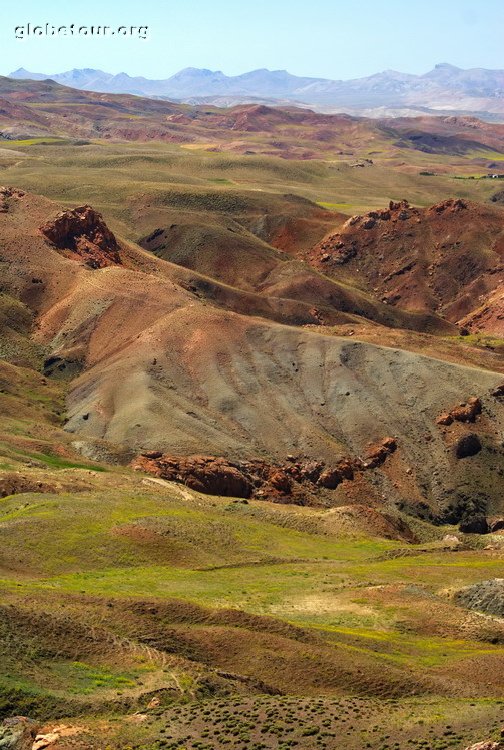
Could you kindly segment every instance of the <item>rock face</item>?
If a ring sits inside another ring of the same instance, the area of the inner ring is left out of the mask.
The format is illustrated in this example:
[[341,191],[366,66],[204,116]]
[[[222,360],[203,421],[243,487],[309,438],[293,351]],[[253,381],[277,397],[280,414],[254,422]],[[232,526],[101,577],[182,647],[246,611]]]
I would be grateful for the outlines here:
[[480,439],[476,434],[471,433],[460,438],[455,445],[455,454],[458,459],[463,459],[474,456],[481,452],[482,446]]
[[84,259],[86,265],[94,269],[121,264],[118,244],[114,235],[105,223],[101,215],[88,205],[61,212],[52,220],[43,225],[40,230],[44,236],[60,250],[65,250]]
[[4,750],[31,750],[38,731],[38,725],[33,721],[25,717],[13,717],[4,720],[0,725],[0,747]]
[[260,460],[235,462],[220,457],[196,456],[181,457],[165,455],[160,452],[145,452],[132,461],[133,468],[167,480],[181,483],[192,489],[206,494],[235,497],[247,499],[251,497],[302,504],[307,502],[305,490],[329,489],[334,490],[345,480],[352,481],[356,473],[372,469],[382,465],[398,447],[395,438],[386,437],[377,445],[371,446],[365,458],[349,458],[341,459],[329,468],[324,462],[301,462],[290,456],[285,464],[273,465]]
[[488,740],[490,741],[484,741],[471,746],[465,749],[467,750],[504,750],[504,742],[495,742]]

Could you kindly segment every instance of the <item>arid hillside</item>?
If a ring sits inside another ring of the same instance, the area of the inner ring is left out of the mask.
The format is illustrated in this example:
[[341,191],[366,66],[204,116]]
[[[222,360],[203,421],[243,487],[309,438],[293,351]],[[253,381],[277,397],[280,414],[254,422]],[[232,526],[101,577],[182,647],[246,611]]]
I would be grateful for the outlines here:
[[[498,389],[502,374],[458,365],[412,353],[327,335],[312,305],[328,289],[328,319],[348,316],[348,304],[355,305],[353,321],[383,318],[388,306],[361,296],[363,292],[334,282],[245,234],[222,246],[222,235],[210,234],[209,253],[191,254],[191,264],[183,253],[184,230],[175,235],[174,252],[165,260],[115,238],[99,215],[89,207],[58,214],[57,206],[32,194],[6,189],[0,222],[5,292],[28,306],[36,317],[35,340],[46,349],[45,370],[48,376],[69,379],[66,431],[74,434],[83,453],[94,458],[121,454],[125,460],[146,451],[182,456],[204,454],[239,461],[261,460],[272,466],[283,466],[291,454],[297,461],[320,461],[329,470],[348,458],[355,469],[332,482],[333,492],[316,480],[310,494],[321,492],[322,502],[338,504],[351,498],[373,504],[394,503],[419,515],[459,520],[469,514],[501,510],[500,473],[503,452],[498,440],[504,415]],[[439,417],[471,397],[481,399],[482,407],[442,424]],[[370,460],[382,440],[394,440],[394,450]],[[277,480],[279,498],[288,501],[292,490]],[[236,253],[236,265],[229,264],[230,253]]]
[[[333,278],[363,285],[384,302],[396,308],[434,313],[451,322],[469,329],[482,330],[499,335],[504,334],[504,320],[497,309],[492,313],[487,309],[499,306],[502,295],[499,291],[504,275],[504,215],[501,210],[454,198],[423,209],[412,206],[406,201],[391,202],[388,208],[349,219],[341,230],[324,238],[307,256],[316,267]],[[485,311],[476,312],[484,302]]]

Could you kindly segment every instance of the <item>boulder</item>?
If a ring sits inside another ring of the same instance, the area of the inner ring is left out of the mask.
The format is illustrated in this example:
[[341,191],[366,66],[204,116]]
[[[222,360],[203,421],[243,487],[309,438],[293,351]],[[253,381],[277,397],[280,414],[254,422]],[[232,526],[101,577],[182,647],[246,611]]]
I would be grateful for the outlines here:
[[343,459],[333,468],[327,468],[319,475],[318,484],[323,487],[329,489],[334,489],[345,480],[353,480],[355,475],[356,463],[348,459]]
[[292,492],[292,483],[288,475],[284,471],[280,470],[274,470],[269,478],[269,483],[274,489],[283,494],[288,495]]
[[328,489],[336,489],[343,479],[341,472],[335,468],[333,469],[327,469],[323,471],[319,478],[318,483],[321,486]]
[[369,469],[375,468],[382,465],[384,463],[388,456],[395,452],[397,448],[397,441],[392,437],[385,437],[379,444],[371,446],[364,461],[364,468]]
[[472,397],[467,400],[467,402],[459,405],[451,410],[450,414],[454,420],[462,422],[474,422],[477,416],[481,414],[482,410],[482,403],[480,399],[476,397]]
[[471,433],[460,438],[456,443],[454,447],[455,454],[457,459],[463,459],[474,456],[480,453],[482,449],[482,445],[478,435]]
[[362,225],[364,229],[369,230],[375,227],[376,225],[376,221],[373,217],[369,217],[364,221]]
[[409,202],[405,199],[402,200],[397,202],[391,201],[389,203],[389,210],[392,211],[398,211],[405,210],[411,208]]

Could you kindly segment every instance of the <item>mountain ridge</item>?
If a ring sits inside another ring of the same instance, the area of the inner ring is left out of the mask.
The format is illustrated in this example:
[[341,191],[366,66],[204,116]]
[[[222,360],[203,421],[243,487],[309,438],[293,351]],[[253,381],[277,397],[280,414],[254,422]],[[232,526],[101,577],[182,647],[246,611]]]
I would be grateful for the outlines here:
[[474,112],[490,118],[504,118],[504,70],[493,70],[481,68],[463,69],[447,63],[439,63],[431,71],[418,75],[392,70],[385,70],[366,77],[344,80],[333,80],[325,78],[296,76],[285,70],[272,70],[261,68],[230,77],[221,71],[188,67],[165,79],[151,79],[141,76],[131,76],[123,72],[115,74],[89,68],[72,70],[53,74],[35,73],[20,67],[8,76],[15,79],[45,80],[50,79],[67,86],[105,93],[123,93],[184,101],[202,96],[209,104],[213,98],[232,97],[234,103],[245,103],[257,99],[289,101],[324,112],[345,111],[356,114],[388,108],[398,115],[404,114],[406,110],[463,113]]

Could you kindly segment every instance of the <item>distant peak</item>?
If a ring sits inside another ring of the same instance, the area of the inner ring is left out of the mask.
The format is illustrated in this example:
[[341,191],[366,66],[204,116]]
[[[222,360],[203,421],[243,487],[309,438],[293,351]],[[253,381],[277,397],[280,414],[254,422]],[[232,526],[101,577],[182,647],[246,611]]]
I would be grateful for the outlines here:
[[436,64],[434,69],[437,70],[447,70],[457,71],[462,70],[459,68],[449,63],[443,62],[445,63],[440,63]]
[[223,75],[221,71],[213,71],[209,69],[203,68],[190,67],[186,67],[178,72],[176,75],[193,74],[203,75],[207,76],[212,75]]
[[111,75],[103,71],[96,69],[87,68],[79,69],[73,69],[62,74],[65,75],[77,75],[81,76],[86,75]]

